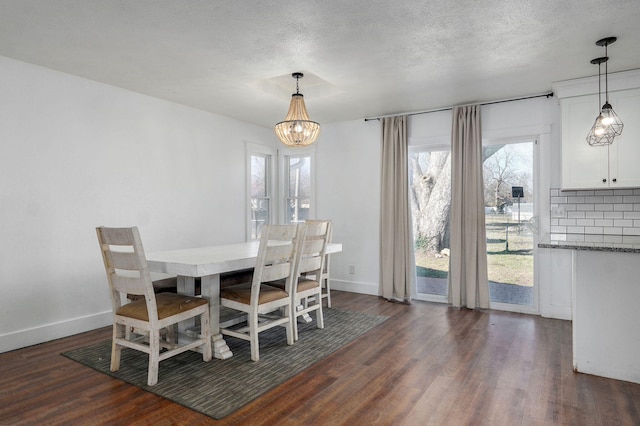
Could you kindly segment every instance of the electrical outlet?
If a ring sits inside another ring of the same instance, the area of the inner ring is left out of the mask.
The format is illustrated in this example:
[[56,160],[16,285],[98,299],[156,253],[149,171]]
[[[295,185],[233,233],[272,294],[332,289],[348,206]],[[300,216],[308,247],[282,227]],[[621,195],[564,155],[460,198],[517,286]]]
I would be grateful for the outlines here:
[[349,265],[348,270],[349,268],[349,274],[355,274],[355,265]]
[[551,218],[563,218],[565,217],[565,213],[564,206],[556,206],[551,208]]

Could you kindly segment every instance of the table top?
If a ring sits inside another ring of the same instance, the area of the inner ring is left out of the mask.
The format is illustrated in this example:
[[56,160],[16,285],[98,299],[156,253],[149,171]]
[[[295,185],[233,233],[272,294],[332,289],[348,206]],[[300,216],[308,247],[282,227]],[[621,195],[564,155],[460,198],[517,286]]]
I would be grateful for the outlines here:
[[[199,277],[227,272],[236,271],[255,267],[256,260],[259,247],[259,241],[216,246],[147,253],[146,256],[150,271],[193,277]],[[342,243],[328,243],[327,248],[327,254],[342,252]]]

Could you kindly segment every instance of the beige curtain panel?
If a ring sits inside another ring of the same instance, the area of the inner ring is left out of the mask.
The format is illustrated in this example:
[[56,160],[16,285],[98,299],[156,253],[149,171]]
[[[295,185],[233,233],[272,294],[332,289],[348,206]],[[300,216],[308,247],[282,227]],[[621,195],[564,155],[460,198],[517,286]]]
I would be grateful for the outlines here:
[[381,292],[383,297],[388,300],[394,300],[409,303],[411,299],[412,290],[415,286],[415,272],[414,247],[409,199],[408,182],[408,156],[407,117],[403,116],[382,118],[381,190],[381,225],[380,229],[381,237],[380,264]]
[[480,111],[480,105],[456,107],[453,110],[452,137],[452,197],[450,235],[449,303],[455,307],[480,308],[489,308],[489,289],[488,285],[483,180],[482,145]]

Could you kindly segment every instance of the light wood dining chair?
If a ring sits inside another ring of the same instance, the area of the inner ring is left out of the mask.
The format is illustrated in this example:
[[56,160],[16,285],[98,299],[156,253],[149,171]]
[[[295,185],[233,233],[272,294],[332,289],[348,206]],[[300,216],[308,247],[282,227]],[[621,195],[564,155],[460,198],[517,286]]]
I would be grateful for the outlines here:
[[[322,298],[327,300],[327,307],[331,309],[331,296],[330,273],[330,260],[331,254],[325,254],[323,270],[321,275],[320,282],[322,289]],[[333,228],[330,222],[327,237],[327,244],[332,241],[332,234]],[[315,222],[324,222],[327,220],[305,220],[305,224],[311,224]]]
[[[100,227],[96,229],[110,289],[113,309],[113,337],[110,370],[117,371],[120,367],[122,348],[130,348],[149,354],[148,385],[152,386],[158,383],[159,362],[180,353],[201,348],[204,361],[210,361],[212,357],[211,333],[209,323],[209,304],[207,299],[170,293],[155,293],[138,229],[134,227],[130,228],[113,228]],[[200,317],[201,330],[200,335],[182,344],[173,339],[175,327],[179,321]],[[127,304],[126,294],[144,296]]]
[[[287,344],[294,344],[293,321],[291,314],[291,294],[294,276],[305,231],[305,225],[263,225],[256,264],[251,282],[222,288],[220,292],[220,305],[246,314],[246,322],[235,324],[233,320],[228,327],[221,325],[221,334],[250,341],[251,357],[252,361],[259,361],[259,333],[279,325],[286,329]],[[283,288],[277,288],[267,284],[280,280],[284,283]]]
[[[324,328],[322,305],[322,293],[321,280],[326,252],[327,241],[331,231],[331,222],[327,220],[305,221],[306,230],[296,273],[291,293],[294,340],[298,340],[298,328],[297,317],[308,317],[309,312],[316,311],[316,328]],[[282,289],[286,283],[280,281],[270,284]]]

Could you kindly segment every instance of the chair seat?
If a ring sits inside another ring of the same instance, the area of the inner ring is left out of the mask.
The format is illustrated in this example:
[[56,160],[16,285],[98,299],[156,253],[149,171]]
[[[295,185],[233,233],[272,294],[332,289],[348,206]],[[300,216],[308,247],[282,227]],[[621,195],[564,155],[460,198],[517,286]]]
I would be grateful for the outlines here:
[[[156,302],[158,310],[158,319],[163,319],[195,308],[208,303],[206,299],[196,297],[181,295],[173,293],[160,293],[156,295]],[[144,321],[149,321],[145,298],[142,298],[133,302],[127,304],[118,309],[115,314]]]
[[[246,283],[228,287],[221,289],[220,296],[221,298],[245,304],[250,305],[251,295],[251,283]],[[283,290],[278,288],[266,285],[261,285],[259,295],[259,304],[263,304],[289,297],[289,294]]]
[[[301,292],[315,288],[319,287],[320,285],[318,281],[304,278],[300,277],[297,283],[297,292]],[[285,280],[279,280],[272,282],[268,283],[268,285],[278,288],[282,290],[285,288]]]

